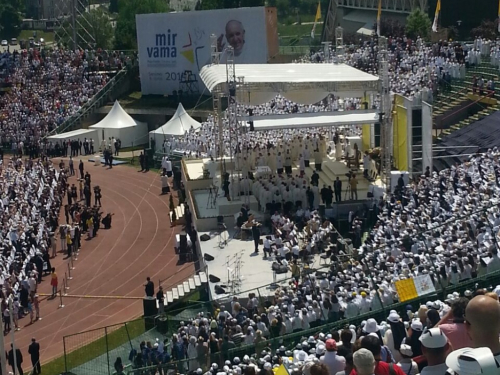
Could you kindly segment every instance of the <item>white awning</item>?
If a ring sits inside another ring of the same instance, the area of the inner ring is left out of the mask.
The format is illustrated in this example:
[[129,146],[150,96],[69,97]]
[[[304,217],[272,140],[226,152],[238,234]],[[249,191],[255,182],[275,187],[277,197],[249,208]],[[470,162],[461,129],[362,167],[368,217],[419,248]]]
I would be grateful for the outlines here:
[[47,139],[58,139],[56,140],[63,139],[67,139],[83,137],[84,138],[89,135],[89,138],[91,134],[97,134],[97,130],[93,129],[80,129],[72,131],[71,131],[59,134],[56,134],[48,136]]
[[[316,103],[331,93],[340,96],[346,96],[358,97],[368,92],[378,92],[378,77],[344,64],[235,64],[235,75],[237,79],[241,79],[243,83],[238,83],[237,90],[238,101],[248,101],[252,104],[265,101],[273,95],[280,94],[293,101],[303,104]],[[227,75],[225,64],[203,66],[200,76],[206,86],[210,91],[219,90],[226,93]],[[269,95],[261,95],[265,92]]]
[[308,116],[298,115],[294,117],[286,116],[286,118],[267,118],[261,115],[261,119],[256,120],[254,115],[254,127],[255,131],[265,131],[279,129],[291,129],[315,127],[332,127],[346,125],[356,125],[373,124],[379,121],[379,116],[376,111],[368,110],[364,110],[360,111],[330,112],[327,114],[315,113],[305,114]]

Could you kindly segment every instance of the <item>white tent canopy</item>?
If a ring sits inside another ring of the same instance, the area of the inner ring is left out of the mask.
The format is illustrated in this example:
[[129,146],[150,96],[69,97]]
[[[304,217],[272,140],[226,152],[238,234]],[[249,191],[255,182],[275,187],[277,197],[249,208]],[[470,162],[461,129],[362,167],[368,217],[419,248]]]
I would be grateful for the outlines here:
[[[279,94],[292,101],[302,104],[310,104],[319,102],[330,94],[345,97],[359,97],[371,92],[378,92],[379,78],[344,64],[235,64],[235,77],[242,77],[243,83],[237,85],[236,95],[238,102],[252,105],[263,104]],[[207,88],[212,92],[217,89],[226,92],[227,79],[226,64],[221,64],[205,65],[200,72],[200,76]]]
[[129,116],[117,101],[116,101],[106,117],[96,124],[89,127],[91,129],[98,129],[99,147],[103,139],[108,140],[111,138],[120,139],[122,147],[127,147],[147,143],[148,128],[147,124],[133,119],[130,115]]
[[265,116],[253,116],[253,119],[255,131],[266,131],[278,129],[290,129],[316,127],[323,127],[349,125],[356,125],[373,124],[379,121],[379,117],[377,111],[371,110],[361,110],[357,111],[348,111],[321,113],[316,113],[298,114],[294,116],[287,116],[268,118]]
[[98,130],[94,129],[80,129],[76,130],[58,134],[52,135],[47,137],[47,139],[53,142],[61,142],[65,140],[75,140],[81,139],[82,143],[85,138],[88,140],[90,139],[94,140],[95,147],[97,147],[99,142],[98,135]]
[[162,126],[155,130],[150,132],[150,138],[154,138],[156,143],[157,147],[161,146],[165,138],[172,136],[182,136],[192,128],[197,129],[202,125],[199,122],[193,119],[185,110],[180,102],[175,113],[169,121]]

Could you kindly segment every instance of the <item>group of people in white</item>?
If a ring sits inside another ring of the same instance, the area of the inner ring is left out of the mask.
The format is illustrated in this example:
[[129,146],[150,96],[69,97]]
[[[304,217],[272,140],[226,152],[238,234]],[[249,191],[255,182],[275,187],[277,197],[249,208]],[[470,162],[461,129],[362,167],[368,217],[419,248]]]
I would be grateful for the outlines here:
[[[59,212],[66,187],[66,176],[53,168],[52,164],[46,160],[23,162],[20,158],[3,159],[0,165],[1,176],[0,191],[1,196],[0,205],[1,230],[0,247],[0,282],[3,286],[2,291],[3,305],[9,296],[13,295],[17,313],[21,309],[27,311],[28,305],[35,303],[37,311],[37,319],[39,315],[37,303],[37,286],[42,280],[43,273],[50,273],[50,256],[55,254],[48,252],[55,248],[54,231],[58,228]],[[17,326],[17,317],[14,322],[5,322]],[[23,293],[28,291],[29,298]]]

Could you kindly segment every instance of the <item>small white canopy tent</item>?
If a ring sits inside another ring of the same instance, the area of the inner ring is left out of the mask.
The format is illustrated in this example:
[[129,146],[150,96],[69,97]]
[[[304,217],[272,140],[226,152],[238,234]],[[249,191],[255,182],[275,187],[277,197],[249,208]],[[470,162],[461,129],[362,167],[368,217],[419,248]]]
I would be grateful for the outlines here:
[[165,138],[172,136],[182,136],[192,128],[197,129],[202,125],[199,122],[193,119],[185,110],[182,104],[179,103],[178,107],[172,118],[162,126],[155,130],[150,132],[150,138],[154,139],[156,143],[156,148],[161,147]]
[[99,148],[103,139],[109,140],[109,138],[121,139],[121,147],[128,147],[147,143],[148,128],[147,124],[133,119],[130,115],[129,116],[117,101],[115,101],[114,105],[106,117],[96,124],[89,127],[91,129],[98,129],[99,144]]

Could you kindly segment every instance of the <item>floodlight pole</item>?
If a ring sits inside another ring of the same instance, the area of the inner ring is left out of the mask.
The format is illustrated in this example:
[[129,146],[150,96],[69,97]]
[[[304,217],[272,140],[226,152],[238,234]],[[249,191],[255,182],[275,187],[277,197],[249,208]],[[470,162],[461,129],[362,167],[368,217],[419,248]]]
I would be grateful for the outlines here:
[[392,139],[392,106],[390,92],[388,70],[388,62],[387,37],[378,37],[378,46],[379,50],[378,54],[379,64],[380,92],[381,105],[380,106],[381,148],[382,152],[381,163],[381,178],[385,183],[387,192],[389,193],[391,188],[392,149],[393,149]]
[[[230,161],[232,162],[232,166],[230,175],[231,185],[231,189],[234,189],[234,173],[236,161],[235,160],[235,155],[233,155],[233,136],[237,141],[237,108],[236,97],[237,83],[235,70],[234,51],[233,47],[229,45],[226,49],[226,94],[228,99],[227,116],[229,133]],[[233,194],[232,200],[239,200],[239,194]]]
[[335,35],[336,55],[338,63],[343,63],[344,61],[344,57],[345,49],[343,37],[343,28],[338,26],[335,30]]

